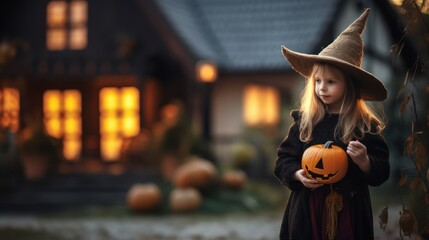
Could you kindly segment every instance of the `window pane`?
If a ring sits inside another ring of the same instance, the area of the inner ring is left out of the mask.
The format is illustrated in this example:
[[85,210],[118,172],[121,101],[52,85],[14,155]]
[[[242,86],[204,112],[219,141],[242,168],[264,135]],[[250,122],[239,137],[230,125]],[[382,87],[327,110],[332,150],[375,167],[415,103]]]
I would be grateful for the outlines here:
[[100,92],[100,112],[109,111],[115,111],[118,109],[119,93],[118,89],[116,88],[103,88]]
[[279,113],[280,109],[279,104],[279,97],[278,92],[274,89],[275,88],[267,87],[264,92],[264,102],[265,110],[263,115],[264,117],[264,123],[267,124],[276,124],[279,120]]
[[279,120],[280,98],[278,93],[275,88],[271,87],[265,87],[254,85],[250,85],[245,87],[244,92],[244,117],[245,123],[250,125],[261,124],[276,124]]
[[61,110],[61,92],[58,90],[47,90],[49,91],[45,91],[43,98],[43,110],[45,114],[50,112],[57,113]]
[[72,1],[70,4],[70,18],[71,26],[75,26],[85,24],[87,21],[87,2],[85,1]]
[[123,110],[134,110],[138,111],[139,109],[139,92],[137,88],[133,87],[125,87],[127,88],[122,88],[122,106]]
[[115,134],[119,132],[119,118],[118,120],[117,116],[103,116],[102,114],[101,118],[100,127],[100,133],[104,134],[109,133],[115,133]]
[[47,23],[49,27],[64,27],[66,23],[67,5],[65,1],[53,1],[48,4],[47,9]]
[[80,113],[81,111],[81,96],[79,91],[75,90],[68,90],[64,91],[64,110],[67,112],[76,112]]
[[69,118],[64,119],[64,133],[66,136],[69,135],[78,135],[78,137],[81,133],[81,123],[80,118],[73,117],[69,117]]
[[140,131],[139,118],[138,113],[134,112],[129,112],[131,113],[126,112],[123,114],[122,121],[122,133],[124,137],[132,137],[138,135],[139,131]]
[[65,29],[52,29],[47,31],[47,40],[46,38],[47,44],[47,48],[50,50],[61,50],[65,49],[66,43],[66,33]]
[[62,136],[62,126],[61,121],[59,117],[55,118],[47,118],[44,120],[45,124],[45,128],[47,133],[51,136],[55,137],[56,138],[61,138]]
[[119,159],[120,153],[120,149],[122,144],[122,140],[121,139],[117,137],[110,136],[108,137],[102,137],[101,140],[101,154],[103,159],[107,161],[114,161]]
[[69,139],[64,139],[63,146],[63,153],[65,158],[69,160],[77,160],[79,157],[81,150],[81,143],[80,139],[76,139],[73,138]]
[[78,49],[83,49],[86,47],[87,43],[87,29],[84,27],[80,27],[78,28],[74,28],[71,30],[70,31],[70,48],[73,49],[77,50]]
[[260,112],[260,92],[258,86],[254,85],[250,85],[244,88],[244,119],[246,124],[252,125],[256,124],[260,122],[261,113]]

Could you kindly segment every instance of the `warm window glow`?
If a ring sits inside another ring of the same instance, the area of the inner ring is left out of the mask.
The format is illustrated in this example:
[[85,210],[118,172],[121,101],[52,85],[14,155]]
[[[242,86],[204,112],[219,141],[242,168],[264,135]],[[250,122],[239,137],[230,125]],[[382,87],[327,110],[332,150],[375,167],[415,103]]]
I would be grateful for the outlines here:
[[86,28],[82,28],[84,27],[80,28],[75,28],[70,31],[70,48],[73,49],[83,49],[86,47],[87,43],[87,32]]
[[47,35],[47,45],[48,49],[53,50],[61,50],[65,48],[66,46],[66,33],[64,29],[51,29],[53,30],[48,30]]
[[64,27],[66,23],[67,5],[68,4],[64,1],[53,1],[48,4],[47,11],[47,20],[48,26],[53,27]]
[[82,133],[81,112],[81,93],[76,90],[67,90],[63,91],[57,90],[49,90],[44,92],[43,101],[43,107],[45,128],[48,134],[56,138],[62,138],[63,142],[63,153],[65,158],[69,160],[76,160],[79,158],[81,151],[81,137]]
[[278,92],[274,88],[270,87],[263,87],[256,85],[250,85],[244,88],[244,119],[246,124],[253,125],[262,124],[269,125],[276,124],[279,119],[280,103],[279,105],[280,100]]
[[46,45],[49,50],[63,50],[68,48],[70,49],[77,50],[86,48],[87,44],[87,20],[88,16],[87,1],[80,0],[78,1],[51,1],[47,7],[47,24]]
[[216,80],[217,76],[217,68],[215,64],[210,62],[204,61],[198,63],[196,69],[197,73],[197,77],[200,81],[210,83],[208,82],[213,82]]
[[20,95],[18,89],[12,88],[5,88],[0,90],[0,126],[7,128],[9,128],[12,132],[16,132],[19,128],[19,121],[20,99]]
[[72,1],[70,4],[70,21],[72,26],[86,24],[87,20],[87,2],[85,1]]
[[112,88],[103,88],[100,92],[100,114],[101,154],[103,158],[108,161],[113,161],[118,160],[122,143],[122,139],[126,137],[132,137],[138,135],[140,131],[140,118],[139,114],[140,108],[139,100],[140,98],[138,89],[134,87],[115,88],[111,87]]

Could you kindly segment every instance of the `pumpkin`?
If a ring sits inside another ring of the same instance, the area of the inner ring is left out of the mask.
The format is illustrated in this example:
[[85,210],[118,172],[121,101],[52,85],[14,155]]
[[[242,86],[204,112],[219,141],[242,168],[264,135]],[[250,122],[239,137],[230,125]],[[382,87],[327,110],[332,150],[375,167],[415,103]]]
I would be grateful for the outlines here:
[[188,212],[197,210],[201,205],[202,201],[202,199],[201,195],[196,189],[192,188],[175,188],[170,194],[169,202],[170,208],[172,211],[177,212]]
[[223,185],[224,185],[231,188],[238,189],[242,188],[246,183],[247,181],[247,176],[245,172],[241,170],[235,170],[227,172],[222,176],[222,181]]
[[333,145],[333,141],[329,141],[324,144],[314,145],[306,149],[303,155],[301,164],[308,177],[317,180],[319,183],[328,184],[334,183],[339,181],[346,175],[348,167],[348,160],[346,152],[341,148],[337,146]]
[[212,183],[216,176],[217,170],[215,166],[210,162],[206,160],[195,157],[193,157],[189,162],[185,163],[178,168],[174,174],[173,181],[176,187],[181,188],[192,187],[201,189],[207,186]]
[[129,190],[127,194],[127,199],[128,207],[133,210],[138,211],[148,211],[156,209],[160,205],[162,197],[161,191],[158,186],[152,183],[145,184],[136,184],[132,186]]

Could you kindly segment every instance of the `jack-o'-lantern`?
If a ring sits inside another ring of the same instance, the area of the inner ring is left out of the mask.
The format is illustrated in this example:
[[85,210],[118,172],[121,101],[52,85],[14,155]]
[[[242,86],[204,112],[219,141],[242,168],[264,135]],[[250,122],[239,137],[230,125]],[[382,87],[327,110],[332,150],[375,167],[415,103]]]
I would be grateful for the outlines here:
[[346,152],[341,148],[337,146],[333,145],[333,141],[329,141],[324,144],[314,145],[306,149],[302,157],[302,162],[301,164],[308,177],[317,180],[319,183],[328,184],[334,183],[339,181],[346,175],[348,167],[348,160]]

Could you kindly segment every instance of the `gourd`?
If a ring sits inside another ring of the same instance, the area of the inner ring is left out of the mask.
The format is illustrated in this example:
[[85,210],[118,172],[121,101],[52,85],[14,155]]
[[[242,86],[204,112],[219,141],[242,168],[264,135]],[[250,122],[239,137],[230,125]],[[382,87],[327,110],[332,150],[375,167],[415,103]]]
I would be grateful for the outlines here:
[[202,198],[200,193],[196,189],[192,188],[176,188],[170,193],[169,204],[171,210],[175,212],[188,212],[197,210],[201,205],[202,202]]
[[156,209],[160,204],[162,199],[162,195],[159,187],[152,183],[143,184],[139,183],[132,186],[129,190],[127,194],[127,203],[129,208],[136,211],[148,211]]
[[348,167],[348,160],[347,155],[343,149],[335,145],[334,146],[332,141],[327,141],[324,145],[322,144],[314,145],[306,149],[307,150],[303,153],[301,165],[308,177],[316,180],[321,183],[325,184],[329,184],[334,183],[339,181],[346,175]]
[[174,174],[173,181],[176,187],[181,188],[193,187],[199,189],[203,188],[207,186],[215,179],[217,172],[216,167],[210,162],[206,160],[195,158],[179,167]]
[[247,177],[246,173],[241,170],[234,170],[232,171],[227,172],[222,176],[222,180],[221,178],[223,185],[224,185],[231,188],[238,189],[242,188],[246,183],[247,181]]

